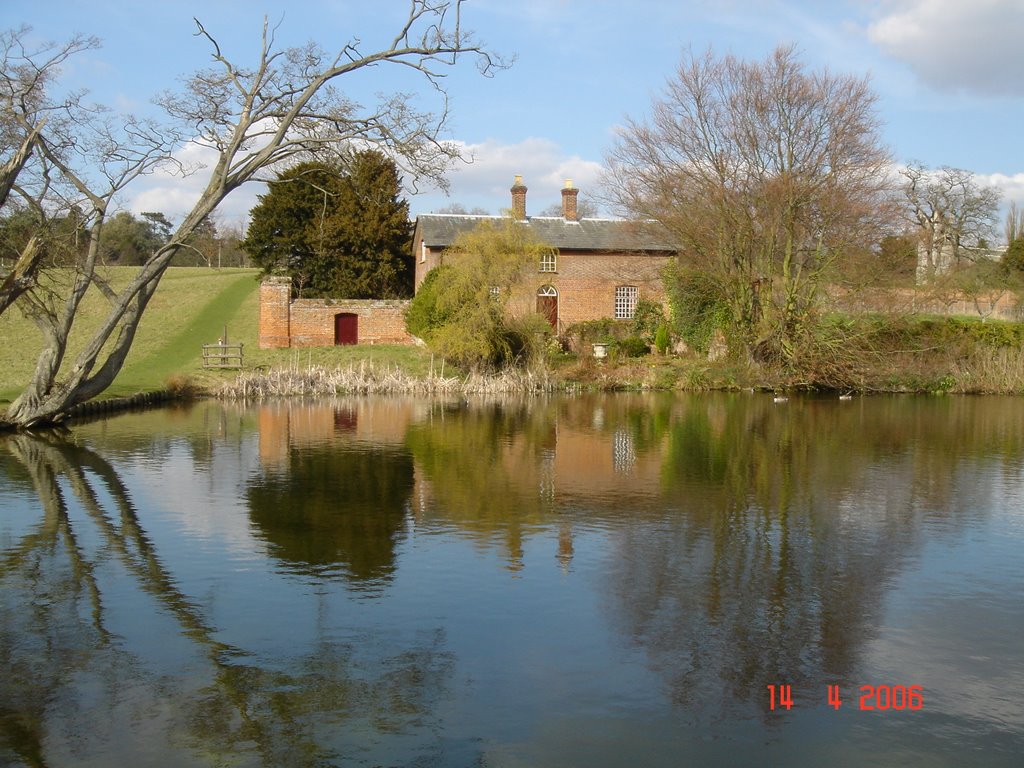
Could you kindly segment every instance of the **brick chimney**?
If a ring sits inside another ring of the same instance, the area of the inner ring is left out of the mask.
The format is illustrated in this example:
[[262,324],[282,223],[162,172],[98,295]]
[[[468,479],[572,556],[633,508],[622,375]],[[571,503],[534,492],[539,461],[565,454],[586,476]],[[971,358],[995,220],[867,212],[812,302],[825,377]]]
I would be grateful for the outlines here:
[[522,175],[516,175],[511,189],[512,201],[512,214],[515,219],[521,221],[527,219],[526,210],[526,201],[527,187],[522,184]]
[[578,189],[573,188],[573,183],[571,179],[566,179],[565,186],[561,191],[562,199],[562,216],[567,221],[579,221],[577,205]]

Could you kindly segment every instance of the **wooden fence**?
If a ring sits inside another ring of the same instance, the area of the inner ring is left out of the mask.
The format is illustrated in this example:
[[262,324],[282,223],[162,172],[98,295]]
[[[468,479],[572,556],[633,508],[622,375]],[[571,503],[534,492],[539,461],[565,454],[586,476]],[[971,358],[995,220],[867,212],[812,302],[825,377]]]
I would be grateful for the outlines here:
[[236,368],[241,369],[243,365],[243,344],[216,343],[216,344],[203,344],[203,368]]
[[242,369],[243,365],[243,343],[229,343],[228,338],[228,329],[225,325],[222,337],[217,343],[203,345],[203,369],[224,368]]

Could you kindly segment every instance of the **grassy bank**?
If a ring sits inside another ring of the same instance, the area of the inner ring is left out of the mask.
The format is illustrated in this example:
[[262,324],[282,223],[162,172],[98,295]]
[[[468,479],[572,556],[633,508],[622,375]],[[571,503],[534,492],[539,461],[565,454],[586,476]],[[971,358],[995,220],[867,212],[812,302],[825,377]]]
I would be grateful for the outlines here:
[[[258,270],[247,269],[169,268],[147,309],[122,372],[102,397],[121,397],[165,388],[170,380],[190,381],[201,388],[214,389],[238,376],[238,371],[207,371],[202,368],[202,344],[217,342],[226,325],[230,341],[244,343],[246,370],[294,370],[313,367],[333,369],[365,364],[384,370],[398,369],[411,378],[430,377],[433,364],[434,376],[452,376],[453,369],[420,347],[389,345],[262,350],[258,349]],[[36,326],[15,307],[0,316],[0,409],[17,396],[31,377],[43,340]],[[85,299],[69,345],[69,358],[76,354],[105,316],[107,302],[94,290]],[[114,288],[126,285],[136,270],[116,267],[105,271]]]
[[[201,370],[202,344],[217,341],[227,324],[231,339],[245,342],[247,349],[256,349],[257,270],[240,269],[172,268],[168,270],[144,315],[124,369],[104,396],[120,396],[163,388],[168,378],[177,374],[194,374]],[[5,341],[0,347],[0,402],[9,401],[19,393],[32,374],[43,339],[36,326],[15,307],[0,315],[0,337]],[[105,316],[108,303],[97,291],[91,290],[84,301],[69,344],[69,357],[73,358]],[[126,285],[136,271],[129,268],[110,268],[105,272],[115,289]]]
[[693,390],[737,389],[794,390],[837,390],[846,392],[1002,394],[1024,394],[1024,324],[956,317],[832,316],[818,331],[818,335],[804,344],[790,362],[723,359],[710,361],[697,355],[672,356],[646,355],[634,358],[619,354],[606,361],[568,355],[553,359],[556,377],[580,386],[601,389],[670,389]]
[[[170,380],[187,381],[203,390],[234,397],[250,397],[347,392],[395,392],[422,393],[590,390],[833,389],[863,392],[934,392],[1024,394],[1024,324],[960,318],[868,316],[835,316],[822,326],[821,334],[788,365],[653,354],[633,358],[614,350],[611,358],[600,362],[588,354],[550,356],[542,373],[511,372],[494,377],[468,376],[421,347],[384,345],[258,350],[258,275],[257,270],[173,268],[166,274],[144,317],[125,367],[105,397],[122,397],[165,388]],[[0,407],[15,397],[30,377],[42,342],[36,327],[15,309],[0,316]],[[245,344],[245,372],[202,370],[202,344],[217,341],[226,325],[231,341]],[[87,297],[72,340],[72,355],[104,316],[105,300],[97,293]],[[108,272],[114,286],[126,284],[134,270],[118,267]]]

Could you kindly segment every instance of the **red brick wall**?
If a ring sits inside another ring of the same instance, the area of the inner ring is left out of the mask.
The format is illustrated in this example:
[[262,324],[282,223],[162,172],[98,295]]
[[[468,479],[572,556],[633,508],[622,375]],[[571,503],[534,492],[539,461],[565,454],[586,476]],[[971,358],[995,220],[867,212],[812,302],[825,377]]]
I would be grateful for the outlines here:
[[358,344],[410,344],[414,341],[405,328],[404,313],[410,302],[401,300],[355,300],[299,299],[292,302],[290,315],[291,347],[330,346],[334,344],[335,316],[341,313],[352,313],[358,316]]
[[885,288],[850,291],[834,288],[829,291],[834,306],[838,309],[849,312],[887,312],[946,315],[982,316],[1005,320],[1020,321],[1024,315],[1024,309],[1014,292],[1008,291],[994,291],[973,297],[953,293],[937,296],[925,286],[918,289]]
[[638,287],[639,298],[663,303],[667,301],[660,273],[668,263],[669,257],[637,254],[593,253],[563,253],[558,256],[555,273],[544,273],[532,270],[527,274],[523,289],[514,296],[510,306],[517,311],[534,311],[536,307],[536,292],[543,285],[553,285],[558,292],[559,314],[559,332],[563,331],[570,325],[583,321],[614,317],[615,287],[629,285]]
[[417,235],[414,241],[415,271],[415,290],[418,290],[429,271],[442,263],[441,254],[443,249],[437,249],[423,248],[422,239],[417,230]]
[[404,314],[409,302],[398,300],[352,300],[306,299],[290,300],[290,283],[288,278],[270,277],[261,284],[259,315],[259,348],[275,348],[335,345],[335,316],[341,313],[351,313],[358,316],[358,344],[409,344],[414,342],[405,327]]
[[[660,274],[669,261],[669,256],[659,255],[587,252],[559,253],[555,273],[540,273],[539,266],[528,271],[523,289],[518,291],[511,304],[513,309],[521,312],[534,311],[536,307],[536,292],[541,286],[551,284],[559,293],[559,331],[574,323],[614,316],[614,299],[616,286],[633,285],[639,288],[639,298],[666,303],[666,297]],[[418,238],[415,244],[416,262],[416,289],[420,286],[428,271],[442,263],[441,250],[424,249]]]
[[289,346],[290,332],[289,312],[291,285],[289,277],[267,277],[261,284],[259,296],[259,349],[275,348],[285,348]]

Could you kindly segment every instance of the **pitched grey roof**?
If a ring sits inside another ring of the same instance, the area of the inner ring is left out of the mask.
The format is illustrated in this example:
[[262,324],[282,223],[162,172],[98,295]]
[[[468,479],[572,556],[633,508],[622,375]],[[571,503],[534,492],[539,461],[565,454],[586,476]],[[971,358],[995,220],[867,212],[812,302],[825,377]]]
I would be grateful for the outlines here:
[[[569,250],[617,252],[675,252],[668,233],[660,224],[652,221],[634,221],[618,219],[583,219],[577,222],[567,221],[560,217],[530,217],[525,222],[541,241],[562,251]],[[493,216],[442,214],[422,214],[417,219],[417,225],[428,248],[442,248],[450,246],[458,235],[471,230],[482,220],[498,221],[503,217]]]

